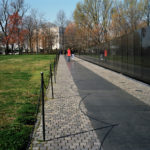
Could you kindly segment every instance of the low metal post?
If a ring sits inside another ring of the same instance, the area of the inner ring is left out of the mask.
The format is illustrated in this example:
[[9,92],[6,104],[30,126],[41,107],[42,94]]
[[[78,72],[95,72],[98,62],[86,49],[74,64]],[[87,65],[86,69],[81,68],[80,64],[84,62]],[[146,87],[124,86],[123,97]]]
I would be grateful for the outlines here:
[[51,83],[52,95],[52,100],[54,98],[53,87],[53,77],[51,63],[50,66],[50,75]]
[[44,104],[44,83],[43,72],[41,72],[41,83],[42,97],[42,116],[43,130],[43,139],[45,142],[45,117]]
[[59,56],[60,56],[58,53],[58,59],[59,61]]
[[56,84],[56,63],[54,59],[54,78]]
[[55,61],[56,67],[56,69],[58,64],[57,63],[57,59],[55,57]]
[[54,59],[56,67],[54,68],[57,68],[57,59],[56,58]]
[[57,71],[58,63],[55,57],[55,78],[57,75]]

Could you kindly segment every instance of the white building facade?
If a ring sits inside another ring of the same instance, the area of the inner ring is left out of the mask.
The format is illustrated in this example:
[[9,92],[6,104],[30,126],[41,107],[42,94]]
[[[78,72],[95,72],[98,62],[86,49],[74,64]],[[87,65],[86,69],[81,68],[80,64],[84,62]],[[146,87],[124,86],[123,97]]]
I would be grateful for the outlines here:
[[48,52],[50,50],[58,50],[63,49],[64,37],[63,39],[64,35],[64,28],[58,27],[48,27],[50,28],[46,28],[43,30],[42,28],[38,29],[38,31],[37,33],[35,29],[34,35],[33,42],[32,41],[33,52],[39,52],[46,51]]

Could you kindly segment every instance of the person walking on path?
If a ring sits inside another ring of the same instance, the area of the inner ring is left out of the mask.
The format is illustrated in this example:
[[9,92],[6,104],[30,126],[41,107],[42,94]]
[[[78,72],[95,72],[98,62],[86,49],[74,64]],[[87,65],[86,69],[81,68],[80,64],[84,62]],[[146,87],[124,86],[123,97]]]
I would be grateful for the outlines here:
[[72,47],[71,52],[71,58],[74,59],[74,49]]
[[67,61],[70,62],[71,52],[70,48],[68,48],[67,53]]
[[73,60],[74,58],[74,49],[72,47],[71,54]]

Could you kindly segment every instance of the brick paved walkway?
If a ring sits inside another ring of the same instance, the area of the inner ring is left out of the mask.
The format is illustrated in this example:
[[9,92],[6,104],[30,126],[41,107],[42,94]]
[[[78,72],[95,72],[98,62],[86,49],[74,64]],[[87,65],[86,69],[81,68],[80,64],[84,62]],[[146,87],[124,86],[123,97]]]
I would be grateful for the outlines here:
[[133,79],[121,74],[110,70],[99,66],[94,64],[87,61],[82,60],[78,58],[74,59],[81,65],[95,73],[99,76],[103,78],[108,81],[117,86],[125,91],[130,94],[147,104],[150,105],[150,85],[144,83]]
[[[67,65],[63,56],[60,56],[57,73],[57,84],[54,85],[54,95],[55,97],[52,101],[51,97],[51,93],[49,89],[48,94],[48,100],[45,105],[45,109],[46,131],[46,140],[44,143],[42,140],[42,124],[40,123],[35,132],[32,143],[30,147],[31,150],[99,150],[100,146],[100,143],[94,130],[88,117],[87,117],[80,111],[79,106],[80,101],[84,98],[79,96],[78,90],[74,82],[70,73]],[[81,104],[81,107],[84,112],[86,112],[86,107],[85,109],[84,104]]]
[[[83,95],[83,97],[80,97],[78,90],[74,82],[69,69],[69,64],[67,65],[63,56],[60,57],[59,63],[57,71],[57,82],[54,86],[54,100],[51,99],[51,92],[49,89],[47,95],[48,99],[45,104],[46,134],[46,141],[44,142],[41,140],[43,139],[42,134],[42,125],[40,121],[41,115],[39,113],[39,126],[37,125],[33,139],[30,149],[33,150],[99,150],[101,144],[96,134],[95,130],[92,126],[89,118],[82,113],[79,108],[79,103],[84,99],[86,95]],[[87,68],[101,77],[122,89],[131,95],[132,95],[150,106],[150,86],[141,82],[135,81],[137,80],[132,79],[120,74],[101,67],[77,58],[74,60],[81,65]],[[81,103],[81,107],[84,112],[87,111],[83,103]]]

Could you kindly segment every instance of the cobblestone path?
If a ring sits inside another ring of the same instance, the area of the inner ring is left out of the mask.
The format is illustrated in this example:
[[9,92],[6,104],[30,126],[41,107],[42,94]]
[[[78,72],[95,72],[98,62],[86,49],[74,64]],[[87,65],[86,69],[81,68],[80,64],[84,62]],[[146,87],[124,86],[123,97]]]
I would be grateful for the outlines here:
[[[54,99],[51,99],[51,93],[49,89],[48,94],[47,93],[48,99],[45,105],[46,135],[46,140],[45,142],[41,141],[43,140],[42,133],[42,125],[40,121],[40,123],[34,134],[32,143],[30,147],[31,150],[99,150],[100,146],[100,143],[88,117],[86,116],[80,111],[79,106],[80,101],[84,98],[79,96],[78,90],[73,80],[70,72],[63,56],[60,56],[57,72],[57,82],[54,86]],[[82,111],[86,112],[86,107],[85,109],[84,104],[81,104]]]
[[147,104],[150,105],[150,87],[149,85],[134,79],[133,79],[121,74],[110,70],[99,66],[94,64],[87,61],[85,61],[76,57],[75,60],[77,62],[81,65],[95,73],[106,80],[122,89],[128,93],[139,99],[141,101],[142,101]]
[[[63,56],[60,56],[57,72],[57,82],[54,86],[54,99],[51,99],[51,93],[50,88],[47,92],[47,99],[45,106],[46,133],[46,140],[47,141],[43,142],[42,131],[42,125],[40,119],[42,114],[39,114],[39,125],[35,131],[30,149],[33,150],[102,150],[102,148],[100,149],[101,144],[96,134],[95,130],[98,130],[93,128],[91,123],[88,117],[80,111],[87,112],[87,111],[83,103],[80,103],[87,95],[80,96],[77,88],[70,73],[69,68],[70,67],[69,63],[67,64]],[[150,86],[141,82],[135,80],[127,77],[123,75],[101,67],[75,57],[74,61],[87,68],[101,77],[122,89],[131,95],[132,95],[150,106]],[[79,105],[81,106],[79,109]],[[103,143],[103,139],[101,142]]]

